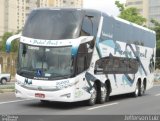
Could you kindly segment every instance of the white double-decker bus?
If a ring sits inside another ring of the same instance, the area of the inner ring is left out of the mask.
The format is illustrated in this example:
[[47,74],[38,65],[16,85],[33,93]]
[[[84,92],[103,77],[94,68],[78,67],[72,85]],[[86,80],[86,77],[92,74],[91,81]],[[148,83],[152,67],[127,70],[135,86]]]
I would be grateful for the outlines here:
[[153,73],[155,65],[156,39],[155,32],[148,29],[126,21],[115,17],[109,16],[102,12],[93,10],[79,9],[54,9],[46,8],[44,9],[36,9],[31,12],[26,22],[21,34],[10,37],[7,41],[6,46],[9,53],[11,42],[19,38],[20,40],[17,63],[17,70],[15,88],[17,97],[35,99],[41,100],[43,102],[50,101],[73,102],[87,100],[89,105],[93,105],[96,103],[103,103],[109,100],[110,96],[128,93],[132,93],[135,97],[143,95],[147,89],[152,88],[154,77]]

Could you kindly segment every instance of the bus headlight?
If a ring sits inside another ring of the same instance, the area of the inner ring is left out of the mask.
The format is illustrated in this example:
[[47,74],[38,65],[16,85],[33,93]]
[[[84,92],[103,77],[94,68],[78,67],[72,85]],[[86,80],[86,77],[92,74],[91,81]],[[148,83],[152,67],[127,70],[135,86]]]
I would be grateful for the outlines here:
[[67,94],[62,95],[59,97],[65,97],[70,98],[71,97],[71,93],[67,93]]

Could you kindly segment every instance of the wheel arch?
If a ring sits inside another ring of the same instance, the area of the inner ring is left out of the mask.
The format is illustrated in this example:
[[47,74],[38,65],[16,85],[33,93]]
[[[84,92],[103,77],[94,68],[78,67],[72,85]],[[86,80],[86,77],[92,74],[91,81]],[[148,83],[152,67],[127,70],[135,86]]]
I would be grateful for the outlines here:
[[109,89],[109,93],[113,92],[112,91],[111,84],[109,79],[108,78],[105,82],[106,87]]

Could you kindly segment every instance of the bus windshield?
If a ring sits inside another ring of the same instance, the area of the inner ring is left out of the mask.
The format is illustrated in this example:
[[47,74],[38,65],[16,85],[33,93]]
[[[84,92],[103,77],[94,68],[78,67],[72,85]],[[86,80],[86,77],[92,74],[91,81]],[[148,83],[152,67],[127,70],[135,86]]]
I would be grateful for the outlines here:
[[24,44],[21,43],[20,46],[18,60],[18,66],[17,73],[22,76],[24,76],[28,78],[35,78],[40,79],[44,78],[49,80],[52,79],[54,80],[56,78],[64,78],[72,76],[74,71],[73,70],[73,60],[71,54],[71,46],[61,47],[44,47],[32,46]]
[[81,28],[82,18],[83,20],[83,15],[82,11],[68,10],[60,10],[40,9],[38,10],[33,10],[29,16],[23,29],[22,35],[26,37],[37,39],[50,40],[71,39],[74,39],[79,37]]

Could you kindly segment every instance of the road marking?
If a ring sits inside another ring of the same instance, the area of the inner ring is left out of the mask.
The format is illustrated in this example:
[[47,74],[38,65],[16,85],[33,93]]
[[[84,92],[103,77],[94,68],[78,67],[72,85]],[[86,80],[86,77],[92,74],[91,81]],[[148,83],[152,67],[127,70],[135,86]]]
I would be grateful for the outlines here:
[[160,96],[160,94],[156,94],[155,96]]
[[0,105],[5,104],[12,103],[25,101],[32,100],[34,99],[24,99],[22,100],[17,100],[4,102],[0,102]]
[[116,103],[106,104],[108,105],[103,105],[91,108],[86,109],[88,110],[93,110],[99,108],[107,107],[108,106],[117,105],[118,103],[117,101]]
[[160,85],[155,85],[152,87],[159,87]]

